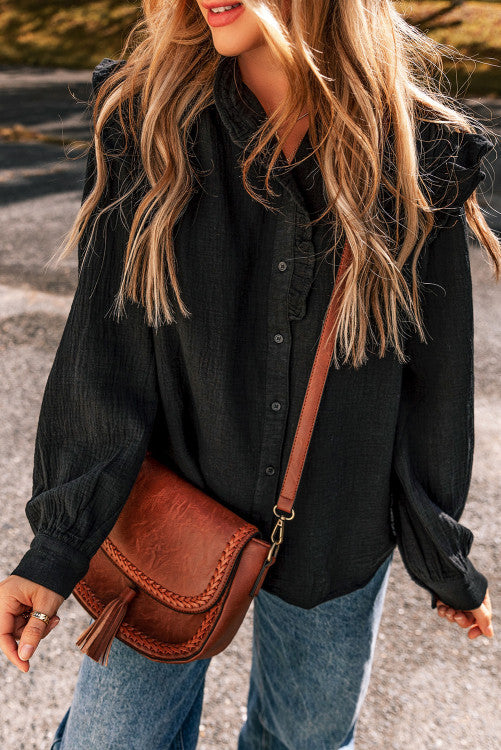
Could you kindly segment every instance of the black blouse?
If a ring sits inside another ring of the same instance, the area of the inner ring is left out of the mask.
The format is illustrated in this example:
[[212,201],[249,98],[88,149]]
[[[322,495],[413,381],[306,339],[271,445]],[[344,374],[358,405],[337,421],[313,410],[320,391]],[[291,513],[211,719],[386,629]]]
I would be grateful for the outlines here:
[[[175,228],[175,247],[182,293],[192,317],[183,318],[174,300],[176,321],[155,331],[145,324],[141,306],[127,302],[127,317],[117,324],[108,313],[119,285],[123,255],[132,216],[132,200],[100,224],[91,255],[83,264],[79,247],[79,282],[43,396],[35,445],[32,496],[25,509],[35,537],[14,572],[68,597],[113,525],[128,496],[147,450],[200,488],[258,526],[267,538],[273,525],[272,509],[280,489],[333,282],[332,257],[323,257],[331,239],[325,224],[307,226],[323,205],[322,177],[313,157],[289,169],[283,155],[273,183],[275,212],[264,208],[244,191],[238,164],[244,146],[266,112],[242,80],[234,57],[221,57],[214,83],[214,101],[199,116],[190,156],[199,174],[193,195]],[[464,136],[436,124],[423,123],[419,142],[420,162],[437,205],[444,206],[420,259],[427,344],[420,343],[414,331],[405,338],[409,362],[401,365],[391,349],[382,359],[372,350],[366,363],[356,370],[347,365],[330,369],[297,496],[294,520],[287,524],[285,542],[262,587],[292,604],[307,608],[364,586],[397,544],[410,577],[420,586],[457,609],[474,609],[482,603],[488,581],[468,557],[474,534],[459,522],[469,490],[473,452],[473,333],[472,290],[463,202],[486,175],[480,168],[481,157],[494,145],[479,133]],[[128,161],[112,159],[106,201],[124,189]],[[120,61],[105,58],[93,72],[94,91]],[[84,198],[92,188],[95,163],[92,149],[87,162]],[[311,145],[307,134],[301,144],[296,159],[308,156]],[[337,265],[345,238],[341,237],[334,256]],[[253,171],[257,189],[263,163]]]

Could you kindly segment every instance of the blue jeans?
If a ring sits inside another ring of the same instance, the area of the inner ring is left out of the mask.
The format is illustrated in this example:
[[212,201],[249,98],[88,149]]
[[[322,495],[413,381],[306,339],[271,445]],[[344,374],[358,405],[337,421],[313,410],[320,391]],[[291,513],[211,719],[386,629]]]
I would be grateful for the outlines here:
[[[271,593],[261,590],[254,601],[252,658],[247,707],[247,718],[239,733],[238,750],[353,750],[355,726],[368,688],[376,640],[393,556],[392,551],[367,585],[346,595],[330,600],[308,610],[287,603]],[[85,655],[80,667],[72,702],[56,731],[50,750],[194,750],[197,744],[206,672],[211,659],[174,664],[151,661],[115,638],[110,651],[108,664],[105,668]]]

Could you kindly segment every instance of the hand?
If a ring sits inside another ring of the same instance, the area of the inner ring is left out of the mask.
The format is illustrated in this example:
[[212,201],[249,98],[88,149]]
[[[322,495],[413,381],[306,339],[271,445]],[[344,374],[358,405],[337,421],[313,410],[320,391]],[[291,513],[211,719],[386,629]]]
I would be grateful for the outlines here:
[[[64,600],[64,597],[49,589],[20,576],[11,575],[0,582],[0,647],[10,661],[23,672],[27,672],[30,668],[29,661],[41,639],[50,633],[59,622],[56,612]],[[40,611],[50,616],[49,624],[33,616],[27,620],[20,614],[30,609]],[[22,649],[26,646],[32,650],[26,655],[22,655]],[[15,641],[19,640],[19,648]]]
[[457,610],[447,605],[437,598],[437,614],[442,617],[446,617],[451,622],[455,622],[462,628],[471,628],[468,633],[468,638],[473,639],[481,635],[488,637],[493,637],[493,630],[491,621],[492,617],[492,611],[489,593],[487,588],[483,603],[478,608],[471,610]]

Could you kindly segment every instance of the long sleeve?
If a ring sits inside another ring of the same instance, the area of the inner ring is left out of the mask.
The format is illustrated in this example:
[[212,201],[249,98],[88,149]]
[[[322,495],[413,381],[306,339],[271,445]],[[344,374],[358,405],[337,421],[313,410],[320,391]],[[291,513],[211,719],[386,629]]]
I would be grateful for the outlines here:
[[394,448],[392,484],[392,510],[394,529],[402,559],[412,579],[432,594],[431,608],[436,607],[437,596],[447,604],[458,609],[474,609],[483,602],[487,585],[487,578],[475,568],[468,556],[473,540],[473,533],[459,522],[467,499],[471,477],[474,443],[474,381],[472,288],[466,222],[463,208],[459,208],[437,233],[428,246],[423,299],[427,345],[418,341],[417,335],[410,337],[406,347],[410,360],[404,367],[397,430]]
[[[89,254],[83,259],[83,242],[78,249],[79,278],[72,304],[46,385],[40,411],[34,451],[33,492],[25,510],[34,535],[30,547],[12,572],[45,586],[67,598],[87,571],[91,558],[113,526],[130,492],[145,454],[157,409],[158,399],[152,329],[144,323],[144,309],[140,306],[127,301],[125,316],[118,322],[111,317],[110,310],[121,278],[125,232],[119,225],[119,211],[113,209],[110,215],[99,221]],[[112,160],[108,188],[105,193],[107,203],[116,196],[121,165]],[[92,147],[87,159],[83,201],[91,190],[95,169],[95,155]]]

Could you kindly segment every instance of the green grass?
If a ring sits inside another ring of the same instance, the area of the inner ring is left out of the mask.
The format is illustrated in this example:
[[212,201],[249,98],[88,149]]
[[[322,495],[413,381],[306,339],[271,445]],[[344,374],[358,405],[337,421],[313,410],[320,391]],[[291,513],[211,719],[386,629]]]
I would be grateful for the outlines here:
[[[501,95],[501,3],[493,0],[470,0],[459,7],[449,12],[435,22],[435,26],[423,24],[423,30],[428,32],[430,36],[443,44],[454,48],[474,59],[457,65],[453,68],[448,60],[444,61],[452,86],[451,92],[454,96],[458,93],[474,96],[486,95],[497,96]],[[449,5],[443,0],[405,0],[394,3],[401,14],[410,20],[418,22],[432,12]]]
[[[139,17],[140,0],[90,0],[86,2],[69,0],[0,0],[0,64],[79,68],[92,68],[104,57],[117,57],[133,22]],[[459,65],[450,75],[452,95],[501,95],[501,3],[494,0],[469,0],[465,4],[443,17],[439,22],[443,27],[431,30],[431,35],[441,43],[455,47],[479,62]],[[398,10],[411,19],[418,20],[430,12],[447,4],[444,0],[400,0],[395,3]]]
[[94,67],[104,57],[116,57],[120,51],[132,24],[138,16],[138,2],[122,2],[110,0],[91,0],[87,2],[71,0],[0,0],[0,64],[60,67],[83,69]]

